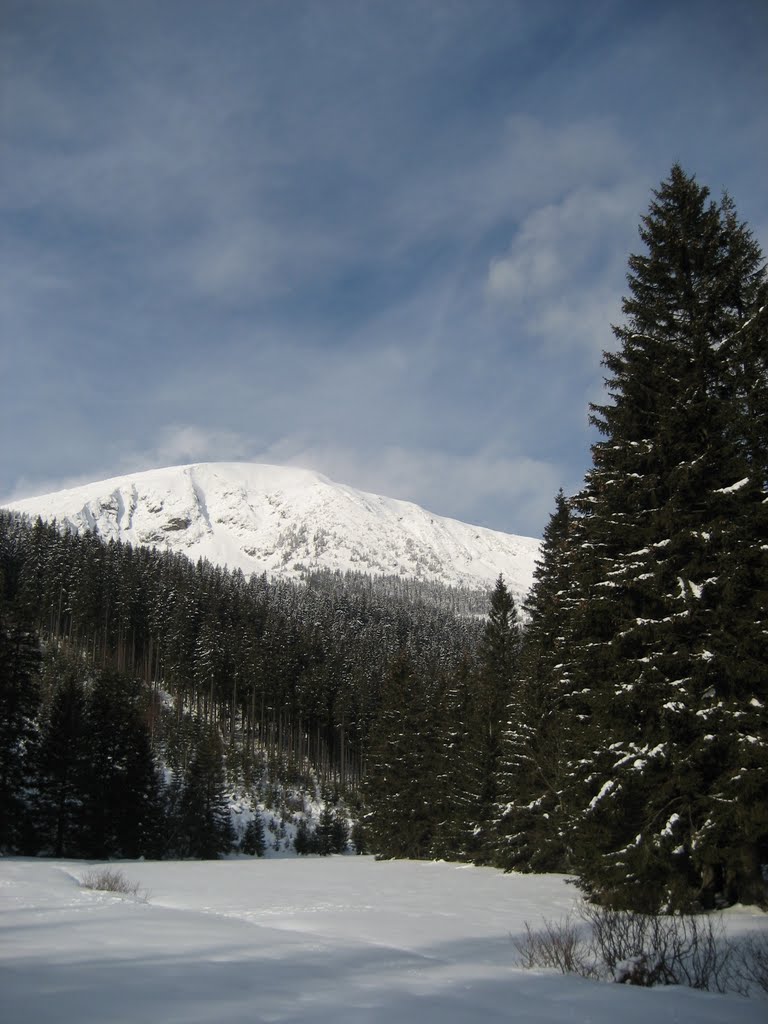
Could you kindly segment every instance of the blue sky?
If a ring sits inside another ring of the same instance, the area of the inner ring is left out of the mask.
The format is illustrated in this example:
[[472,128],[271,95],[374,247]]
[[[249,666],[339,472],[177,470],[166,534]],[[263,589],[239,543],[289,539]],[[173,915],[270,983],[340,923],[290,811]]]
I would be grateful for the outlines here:
[[2,0],[0,33],[0,496],[6,499],[165,464],[245,459],[314,468],[341,482],[420,503],[435,512],[511,532],[539,535],[559,487],[575,491],[590,463],[587,403],[602,396],[601,351],[613,346],[629,252],[638,249],[637,226],[651,193],[677,160],[717,194],[726,187],[764,248],[768,250],[768,4],[763,0],[566,0],[60,0]]

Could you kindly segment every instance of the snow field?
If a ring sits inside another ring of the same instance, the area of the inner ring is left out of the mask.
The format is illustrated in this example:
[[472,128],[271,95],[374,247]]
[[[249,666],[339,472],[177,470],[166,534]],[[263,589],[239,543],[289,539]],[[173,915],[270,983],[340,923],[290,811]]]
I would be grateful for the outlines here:
[[[256,1024],[267,1022],[321,1024],[481,1024],[505,1021],[647,1024],[649,1018],[683,1024],[764,1024],[767,1001],[696,992],[680,988],[640,989],[515,968],[512,936],[523,933],[524,923],[563,917],[579,897],[561,876],[505,875],[495,870],[428,862],[377,862],[367,856],[295,859],[233,859],[210,862],[132,862],[118,865],[126,877],[150,893],[148,902],[82,889],[78,880],[95,866],[91,863],[0,858],[0,1020],[5,1024]],[[726,917],[730,932],[768,927],[766,915],[741,907]]]

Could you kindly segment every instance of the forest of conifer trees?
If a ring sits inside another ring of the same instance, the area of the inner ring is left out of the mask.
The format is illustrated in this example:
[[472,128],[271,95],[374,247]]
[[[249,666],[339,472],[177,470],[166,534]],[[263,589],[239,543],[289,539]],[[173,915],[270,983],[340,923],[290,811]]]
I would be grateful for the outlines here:
[[768,823],[768,280],[760,249],[727,195],[717,202],[677,165],[657,190],[640,228],[641,253],[629,257],[628,291],[614,349],[604,354],[606,397],[590,411],[599,435],[582,489],[575,496],[557,495],[526,606],[517,610],[501,576],[478,610],[478,595],[356,575],[316,574],[301,585],[251,578],[169,554],[71,533],[0,512],[0,851],[70,856],[214,857],[233,849],[263,853],[264,834],[257,814],[237,833],[227,804],[232,791],[248,792],[263,810],[266,788],[315,787],[327,808],[314,830],[296,816],[296,850],[326,852],[348,848],[350,825],[355,848],[387,857],[446,858],[525,871],[569,871],[590,899],[616,907],[648,911],[700,909],[740,902],[767,905]]
[[[348,820],[357,806],[387,665],[402,656],[410,659],[421,679],[446,680],[471,656],[481,627],[476,616],[453,611],[453,605],[476,605],[478,596],[395,580],[320,572],[301,585],[251,578],[178,556],[58,530],[57,526],[0,512],[0,563],[2,634],[2,694],[7,729],[0,752],[0,797],[4,802],[2,849],[75,855],[214,855],[218,840],[191,840],[193,791],[204,792],[213,836],[219,835],[218,853],[230,849],[235,839],[225,821],[226,792],[304,787],[319,790],[331,805],[342,800]],[[85,823],[89,815],[118,813],[121,805],[135,833],[129,840],[113,828],[108,841],[96,842]],[[134,779],[144,809],[140,816],[120,786]],[[97,753],[103,743],[117,776],[97,767]],[[99,778],[98,793],[87,788]]]

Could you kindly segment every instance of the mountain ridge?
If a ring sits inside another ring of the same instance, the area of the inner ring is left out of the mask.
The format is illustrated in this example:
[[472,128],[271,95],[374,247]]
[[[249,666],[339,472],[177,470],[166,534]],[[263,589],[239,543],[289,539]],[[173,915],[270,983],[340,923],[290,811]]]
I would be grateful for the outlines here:
[[245,572],[298,580],[315,569],[350,570],[376,575],[393,575],[473,589],[491,586],[500,573],[519,602],[530,587],[539,541],[461,522],[429,512],[412,502],[387,497],[340,484],[313,470],[243,462],[187,464],[123,475],[6,504],[13,511],[58,522],[78,532],[91,531],[103,538],[168,549]]

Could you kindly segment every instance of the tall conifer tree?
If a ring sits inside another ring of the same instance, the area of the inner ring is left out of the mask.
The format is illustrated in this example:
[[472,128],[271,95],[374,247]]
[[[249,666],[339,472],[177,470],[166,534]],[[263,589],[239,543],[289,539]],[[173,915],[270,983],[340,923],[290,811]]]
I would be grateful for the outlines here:
[[223,745],[217,727],[210,726],[203,729],[190,764],[180,802],[181,847],[183,855],[201,859],[216,859],[220,854],[230,852],[235,840],[234,830],[230,818],[227,795]]
[[30,786],[38,739],[37,718],[40,702],[39,671],[41,658],[39,637],[33,631],[26,628],[4,611],[0,597],[0,852],[25,852],[32,840],[29,829]]
[[574,570],[574,523],[570,504],[561,490],[556,498],[556,507],[544,532],[540,557],[535,568],[533,585],[524,605],[528,618],[522,641],[518,685],[508,709],[498,776],[497,843],[495,862],[509,870],[565,870],[569,869],[568,810],[563,801],[568,789],[568,755],[579,732],[579,701],[573,692],[571,656]]
[[468,785],[471,792],[474,788],[474,808],[472,816],[474,841],[468,853],[480,864],[493,861],[496,844],[495,820],[497,815],[499,771],[506,723],[510,706],[517,708],[519,697],[518,679],[521,632],[514,600],[500,575],[491,595],[488,618],[479,644],[479,661],[471,710],[470,752],[465,762],[469,771]]
[[89,785],[90,740],[86,730],[87,705],[85,691],[73,665],[69,665],[64,658],[60,658],[57,666],[60,676],[49,714],[43,728],[39,750],[37,787],[38,793],[39,836],[42,849],[58,857],[79,855],[83,849],[81,832],[84,821],[84,795]]
[[580,603],[574,617],[576,675],[589,709],[591,751],[575,759],[581,779],[582,812],[575,827],[578,869],[587,894],[616,904],[651,909],[766,899],[759,863],[767,859],[765,698],[768,693],[765,602],[768,543],[765,455],[768,439],[765,411],[766,277],[761,252],[726,196],[721,205],[710,200],[708,191],[676,166],[657,192],[639,231],[646,252],[630,257],[624,324],[614,329],[620,348],[606,355],[608,402],[593,407],[593,421],[604,437],[593,448],[593,467],[576,502],[580,515]]
[[101,858],[116,856],[128,857],[149,856],[157,853],[157,831],[161,794],[161,783],[152,752],[149,734],[138,704],[139,693],[137,684],[126,676],[111,670],[103,670],[96,675],[87,693],[86,726],[88,733],[88,773],[84,790],[84,826],[83,839],[86,855]]
[[439,755],[436,740],[436,727],[425,683],[408,654],[402,651],[396,658],[384,682],[379,714],[373,730],[366,788],[366,837],[374,853],[386,858],[398,857],[421,858],[429,856],[440,815],[436,812],[433,790],[438,773]]

